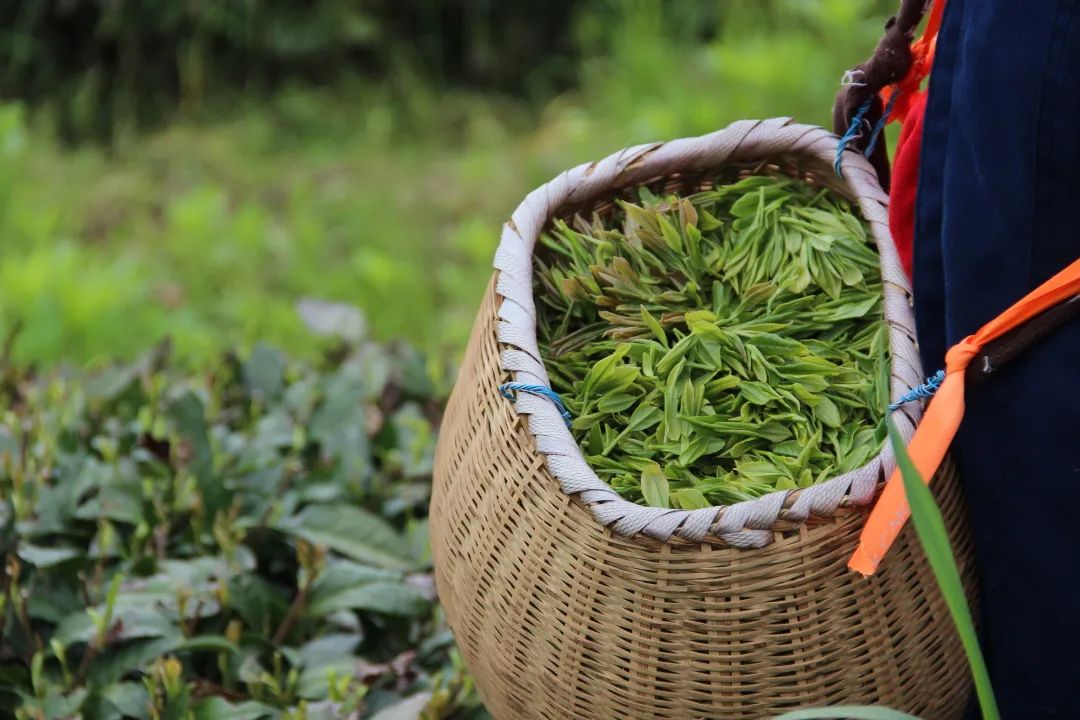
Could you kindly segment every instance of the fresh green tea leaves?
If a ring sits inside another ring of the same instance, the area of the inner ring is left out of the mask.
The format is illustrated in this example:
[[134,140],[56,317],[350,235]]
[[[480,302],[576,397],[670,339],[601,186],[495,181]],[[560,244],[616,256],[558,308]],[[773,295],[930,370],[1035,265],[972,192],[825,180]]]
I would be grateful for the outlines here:
[[696,488],[684,488],[672,494],[672,499],[677,507],[686,510],[704,509],[711,505],[707,500],[702,492]]
[[825,396],[821,396],[818,402],[814,407],[814,414],[821,422],[824,425],[831,428],[838,428],[841,424],[841,419],[839,411],[836,405],[832,400]]
[[650,313],[644,306],[641,306],[641,312],[642,320],[657,339],[665,348],[669,348],[667,338],[662,326]]
[[888,399],[888,335],[882,320],[882,297],[878,259],[862,223],[841,199],[797,181],[776,177],[754,176],[684,197],[659,197],[642,188],[639,204],[621,201],[609,217],[556,221],[535,261],[539,340],[553,384],[574,413],[573,430],[594,469],[628,499],[656,506],[689,509],[734,502],[776,490],[804,487],[863,465],[878,452],[885,437],[881,422]]
[[653,507],[669,507],[669,483],[660,466],[655,463],[649,463],[641,473],[641,485],[642,493],[647,503]]

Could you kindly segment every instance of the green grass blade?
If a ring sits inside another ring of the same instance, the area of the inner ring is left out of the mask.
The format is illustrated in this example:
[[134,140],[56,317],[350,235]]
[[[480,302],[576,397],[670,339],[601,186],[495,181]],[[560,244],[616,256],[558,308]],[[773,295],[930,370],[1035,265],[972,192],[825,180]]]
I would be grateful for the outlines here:
[[888,423],[889,435],[899,466],[916,531],[951,614],[967,656],[974,680],[981,709],[985,720],[999,720],[1000,716],[983,656],[980,649],[972,617],[948,538],[943,517],[930,492],[912,461],[902,438],[890,419]]
[[788,712],[776,717],[772,720],[921,720],[916,716],[889,708],[876,706],[836,706],[824,708],[802,709]]

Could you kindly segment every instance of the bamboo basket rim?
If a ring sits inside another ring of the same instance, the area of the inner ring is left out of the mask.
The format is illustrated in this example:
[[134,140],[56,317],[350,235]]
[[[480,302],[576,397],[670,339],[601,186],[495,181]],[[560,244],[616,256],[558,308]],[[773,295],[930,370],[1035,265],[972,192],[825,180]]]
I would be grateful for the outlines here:
[[[551,388],[536,337],[536,311],[532,290],[533,251],[540,235],[554,219],[585,210],[606,209],[619,195],[637,187],[678,184],[685,187],[727,169],[749,174],[784,173],[826,186],[850,200],[868,223],[879,252],[884,296],[884,318],[889,327],[890,397],[894,402],[923,379],[916,345],[910,286],[888,229],[886,193],[881,189],[871,165],[858,152],[845,151],[840,176],[833,169],[839,138],[823,128],[795,123],[789,118],[740,121],[708,135],[630,147],[565,172],[528,194],[504,225],[494,264],[501,369],[517,382]],[[871,505],[896,463],[889,444],[863,467],[803,489],[779,490],[743,502],[691,511],[640,506],[623,498],[594,473],[554,405],[545,399],[519,392],[514,404],[552,475],[557,479],[564,493],[587,507],[595,520],[619,535],[674,544],[711,543],[746,549],[763,547],[813,521]],[[909,440],[921,416],[921,405],[912,402],[890,413],[904,438]]]

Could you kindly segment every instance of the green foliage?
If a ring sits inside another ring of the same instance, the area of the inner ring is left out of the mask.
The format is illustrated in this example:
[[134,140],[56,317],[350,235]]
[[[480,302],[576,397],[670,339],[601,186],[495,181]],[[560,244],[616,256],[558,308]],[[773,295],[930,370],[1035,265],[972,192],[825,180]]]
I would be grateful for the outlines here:
[[90,375],[56,372],[39,376],[5,360],[0,366],[0,392],[7,410],[0,423],[0,541],[5,571],[0,576],[0,715],[37,720],[54,718],[188,720],[399,716],[432,719],[477,717],[479,705],[436,604],[427,543],[427,510],[435,433],[442,396],[419,354],[404,346],[339,341],[316,364],[295,361],[261,344],[245,358],[225,355],[195,374],[180,371],[162,345],[128,365],[114,365]]
[[888,334],[882,316],[879,262],[863,223],[833,194],[784,177],[753,176],[734,182],[722,175],[705,192],[660,198],[642,188],[640,205],[622,201],[611,217],[557,222],[537,257],[538,340],[553,385],[574,416],[573,430],[592,467],[625,497],[653,506],[692,509],[737,502],[782,488],[794,490],[861,467],[878,452],[886,434],[881,422],[888,399]]

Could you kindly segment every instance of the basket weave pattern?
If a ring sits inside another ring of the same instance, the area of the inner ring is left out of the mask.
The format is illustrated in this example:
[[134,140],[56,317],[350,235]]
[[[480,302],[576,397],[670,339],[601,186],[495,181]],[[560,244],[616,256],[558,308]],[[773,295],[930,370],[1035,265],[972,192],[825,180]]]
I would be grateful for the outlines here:
[[[802,173],[853,198],[873,228],[883,259],[887,318],[892,329],[893,398],[921,376],[913,346],[907,288],[884,223],[884,199],[867,164],[851,154],[842,184],[832,177],[828,160],[836,139],[822,130],[777,120],[742,123],[708,137],[629,149],[595,165],[578,167],[530,195],[505,229],[494,280],[485,296],[446,415],[437,455],[430,525],[439,593],[461,648],[487,706],[497,718],[757,718],[797,706],[877,702],[937,720],[959,717],[969,692],[966,663],[941,596],[910,527],[902,534],[879,574],[866,580],[845,569],[862,525],[862,511],[893,462],[886,452],[849,478],[835,478],[809,491],[776,493],[751,503],[690,513],[633,506],[581,473],[583,459],[550,403],[523,395],[513,406],[495,391],[511,371],[517,381],[548,383],[531,329],[531,245],[550,217],[602,204],[624,187],[756,162]],[[970,587],[970,551],[952,466],[947,463],[934,484]],[[902,431],[910,433],[919,415],[912,409],[895,415]],[[523,237],[530,267],[523,266],[512,245]]]

